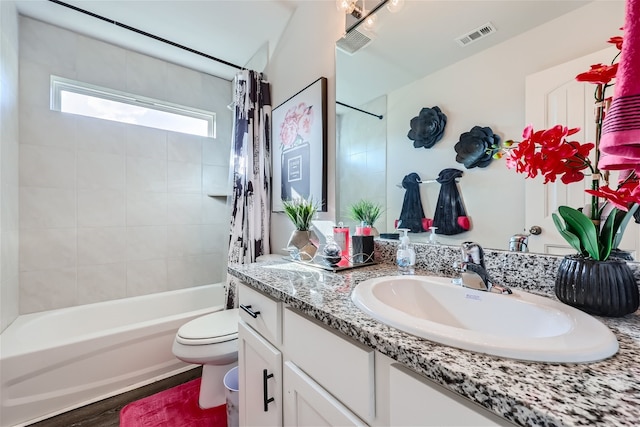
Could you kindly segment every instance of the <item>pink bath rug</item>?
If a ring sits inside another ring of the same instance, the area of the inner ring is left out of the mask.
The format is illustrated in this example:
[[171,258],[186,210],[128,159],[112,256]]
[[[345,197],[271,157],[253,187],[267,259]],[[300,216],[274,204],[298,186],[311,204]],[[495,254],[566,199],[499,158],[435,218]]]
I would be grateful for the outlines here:
[[120,427],[227,427],[226,404],[208,409],[201,409],[198,404],[199,389],[201,378],[196,379],[128,404],[120,412]]

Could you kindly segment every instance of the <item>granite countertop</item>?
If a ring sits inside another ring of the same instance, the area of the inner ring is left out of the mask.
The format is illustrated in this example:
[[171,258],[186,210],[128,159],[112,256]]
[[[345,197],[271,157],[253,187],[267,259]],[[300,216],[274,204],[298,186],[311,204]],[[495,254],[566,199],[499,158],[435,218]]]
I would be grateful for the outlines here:
[[[603,361],[586,364],[564,364],[517,361],[453,348],[416,337],[380,323],[359,310],[350,299],[351,292],[357,283],[370,278],[397,274],[396,265],[381,264],[335,273],[291,262],[281,261],[266,261],[252,264],[228,266],[229,273],[248,285],[284,302],[336,330],[388,356],[411,369],[476,402],[502,417],[522,426],[636,426],[640,424],[640,312],[618,319],[600,318],[617,336],[620,348],[616,355]],[[416,269],[417,276],[433,274],[426,270]]]

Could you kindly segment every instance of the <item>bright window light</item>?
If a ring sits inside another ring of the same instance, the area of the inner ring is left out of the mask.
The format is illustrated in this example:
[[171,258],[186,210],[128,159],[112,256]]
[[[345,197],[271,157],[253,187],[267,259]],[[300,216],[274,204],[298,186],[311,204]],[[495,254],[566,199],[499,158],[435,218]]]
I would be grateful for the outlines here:
[[155,128],[172,131],[208,137],[215,137],[215,113],[135,95],[70,80],[51,75],[51,109],[57,111]]

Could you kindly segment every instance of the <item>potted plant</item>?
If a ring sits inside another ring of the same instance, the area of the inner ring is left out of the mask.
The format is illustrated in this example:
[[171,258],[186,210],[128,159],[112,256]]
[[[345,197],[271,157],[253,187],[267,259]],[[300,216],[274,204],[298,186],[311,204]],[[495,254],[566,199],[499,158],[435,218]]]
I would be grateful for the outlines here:
[[350,217],[359,223],[360,227],[356,227],[356,234],[367,235],[371,234],[375,235],[379,234],[373,225],[380,217],[382,213],[382,208],[380,204],[364,199],[362,199],[357,202],[349,206]]
[[298,198],[287,200],[283,200],[283,205],[284,211],[288,218],[293,222],[295,229],[292,233],[287,246],[295,259],[297,256],[302,260],[310,260],[314,257],[317,247],[313,240],[317,241],[315,234],[311,229],[311,222],[316,214],[318,209],[317,204],[314,202],[312,197],[308,198]]
[[[606,89],[613,85],[618,65],[614,60],[611,65],[596,64],[588,71],[577,75],[575,80],[595,84],[596,118],[595,143],[581,143],[570,138],[580,129],[557,125],[551,128],[535,131],[530,124],[523,132],[523,140],[514,144],[512,140],[506,142],[506,166],[532,178],[543,174],[546,183],[553,182],[558,178],[565,184],[577,183],[590,176],[592,185],[585,191],[591,195],[591,202],[585,209],[561,206],[552,215],[556,228],[563,238],[576,250],[578,254],[565,256],[559,266],[555,286],[556,296],[563,302],[595,315],[618,317],[635,312],[640,304],[640,298],[636,281],[628,265],[619,258],[618,249],[624,230],[639,208],[640,200],[640,179],[636,171],[631,169],[619,175],[617,185],[610,186],[607,175],[600,172],[600,145],[607,102]],[[623,37],[614,37],[609,40],[621,49]]]

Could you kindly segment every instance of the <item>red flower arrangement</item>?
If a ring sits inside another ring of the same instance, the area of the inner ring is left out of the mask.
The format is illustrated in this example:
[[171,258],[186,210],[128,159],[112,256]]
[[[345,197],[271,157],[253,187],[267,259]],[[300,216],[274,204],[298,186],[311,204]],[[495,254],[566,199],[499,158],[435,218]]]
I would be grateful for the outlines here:
[[[558,177],[565,184],[582,181],[588,174],[591,178],[591,189],[584,190],[592,196],[589,213],[565,206],[560,206],[557,214],[553,214],[554,224],[565,240],[581,254],[597,260],[606,260],[613,249],[618,247],[626,225],[638,209],[640,202],[640,181],[633,170],[621,175],[616,189],[609,188],[608,175],[602,176],[598,167],[600,153],[598,149],[605,112],[612,99],[605,97],[606,89],[613,85],[618,67],[616,62],[619,52],[610,65],[595,64],[587,71],[576,76],[577,81],[595,84],[596,126],[595,143],[581,143],[570,139],[579,129],[557,125],[549,129],[535,131],[530,124],[524,129],[523,140],[517,143],[506,141],[504,145],[506,166],[533,179],[539,175],[544,176],[544,183],[555,182]],[[611,37],[609,42],[621,50],[624,37]],[[600,179],[604,179],[605,185],[600,187]],[[591,152],[595,147],[594,158],[590,157]]]

